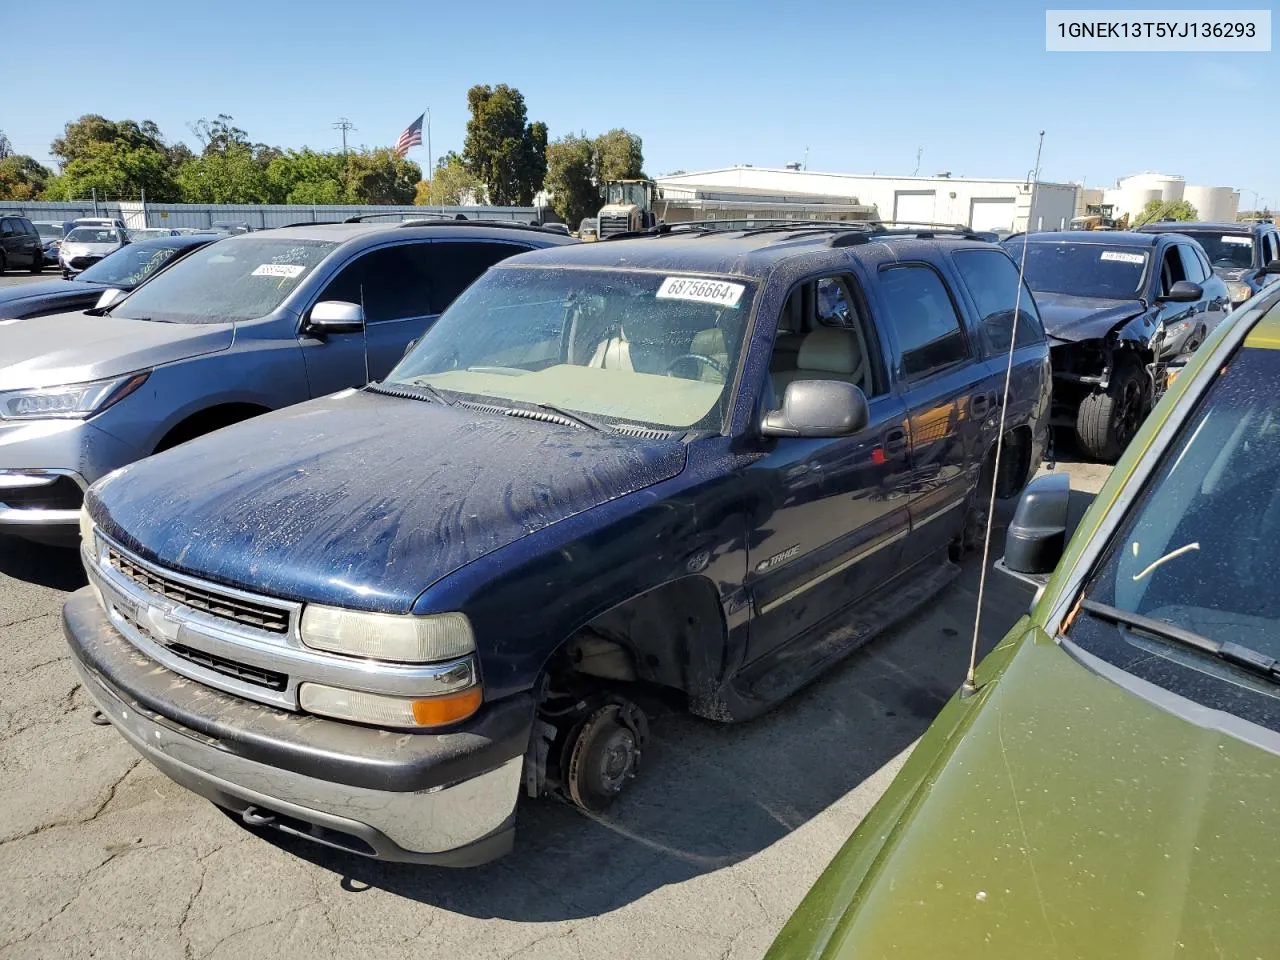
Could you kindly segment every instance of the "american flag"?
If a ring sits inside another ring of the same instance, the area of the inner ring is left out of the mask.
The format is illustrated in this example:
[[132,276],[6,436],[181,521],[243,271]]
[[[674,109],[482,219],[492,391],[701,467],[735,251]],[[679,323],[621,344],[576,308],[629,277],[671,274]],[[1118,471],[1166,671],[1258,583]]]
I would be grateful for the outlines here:
[[400,157],[404,157],[411,147],[422,144],[422,130],[425,112],[409,125],[401,134],[395,146],[394,150]]

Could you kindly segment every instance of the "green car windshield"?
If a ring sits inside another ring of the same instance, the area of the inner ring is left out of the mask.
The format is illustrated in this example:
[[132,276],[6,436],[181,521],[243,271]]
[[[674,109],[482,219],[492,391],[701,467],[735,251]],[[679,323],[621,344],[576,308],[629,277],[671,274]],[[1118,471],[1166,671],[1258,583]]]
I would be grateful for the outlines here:
[[[1280,446],[1280,350],[1244,346],[1224,367],[1164,453],[1163,460],[1106,550],[1084,594],[1087,600],[1179,628],[1215,644],[1237,644],[1266,658],[1280,658]],[[1170,643],[1151,633],[1088,614],[1088,603],[1069,632],[1070,640],[1132,673],[1200,703],[1280,730],[1280,673],[1270,678],[1256,669],[1248,671],[1182,643]]]
[[429,387],[500,404],[550,405],[580,414],[672,430],[719,430],[727,407],[754,291],[753,283],[738,278],[672,275],[639,271],[504,267],[492,269],[457,299],[390,375],[385,383]]

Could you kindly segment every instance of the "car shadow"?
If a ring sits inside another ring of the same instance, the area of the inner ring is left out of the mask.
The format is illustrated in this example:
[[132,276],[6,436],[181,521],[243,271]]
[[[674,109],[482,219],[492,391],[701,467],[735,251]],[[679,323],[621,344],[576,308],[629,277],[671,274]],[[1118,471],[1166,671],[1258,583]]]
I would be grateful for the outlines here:
[[54,589],[72,591],[85,585],[87,580],[75,549],[38,544],[16,537],[0,535],[0,575]]
[[[763,851],[840,800],[910,746],[925,730],[963,680],[968,663],[981,561],[979,552],[966,557],[959,579],[913,618],[862,648],[816,683],[751,723],[725,726],[676,713],[655,718],[644,770],[606,816],[589,817],[565,804],[545,799],[520,802],[515,850],[507,857],[476,869],[456,870],[380,862],[328,849],[279,833],[264,834],[266,840],[330,872],[353,894],[372,887],[468,916],[534,922],[588,917],[618,909],[663,886],[725,868]],[[990,650],[1026,610],[1033,591],[1018,581],[994,571],[987,578],[979,645],[980,656]],[[997,511],[990,554],[992,562],[1003,553],[1003,534],[1014,505],[1007,501]]]

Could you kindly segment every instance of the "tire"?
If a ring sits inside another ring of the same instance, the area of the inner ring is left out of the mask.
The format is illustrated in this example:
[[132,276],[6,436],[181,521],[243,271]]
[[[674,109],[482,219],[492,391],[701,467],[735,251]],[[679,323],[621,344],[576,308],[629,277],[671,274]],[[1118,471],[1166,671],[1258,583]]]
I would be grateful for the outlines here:
[[43,251],[36,253],[29,271],[33,274],[41,273],[44,267]]
[[979,548],[984,540],[992,490],[995,480],[996,465],[994,447],[984,459],[977,485],[972,494],[966,509],[963,528],[959,543],[953,543],[950,552],[950,559],[954,562],[959,562],[965,553]]
[[1106,390],[1096,390],[1082,400],[1076,417],[1076,438],[1082,450],[1091,458],[1107,463],[1115,463],[1133,438],[1148,412],[1149,396],[1143,370],[1133,361],[1125,360],[1116,365]]
[[8,268],[7,260],[3,252],[0,252],[0,274],[5,273]]

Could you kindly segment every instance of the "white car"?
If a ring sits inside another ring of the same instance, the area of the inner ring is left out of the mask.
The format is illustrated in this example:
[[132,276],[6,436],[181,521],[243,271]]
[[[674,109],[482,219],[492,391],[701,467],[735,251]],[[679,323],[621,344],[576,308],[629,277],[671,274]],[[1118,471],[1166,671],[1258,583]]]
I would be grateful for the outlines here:
[[59,250],[59,262],[64,278],[70,277],[119,249],[130,241],[123,231],[113,226],[79,226],[71,230],[62,241]]

